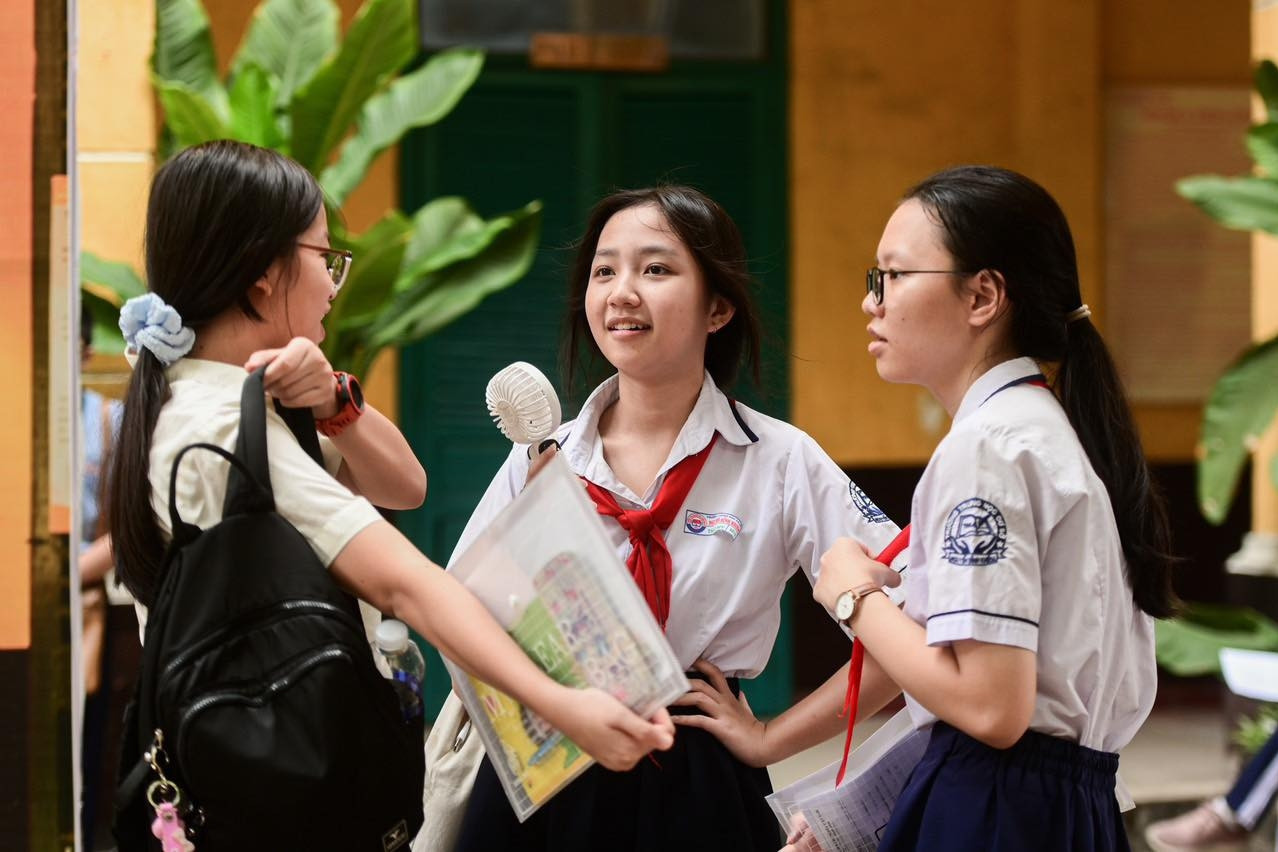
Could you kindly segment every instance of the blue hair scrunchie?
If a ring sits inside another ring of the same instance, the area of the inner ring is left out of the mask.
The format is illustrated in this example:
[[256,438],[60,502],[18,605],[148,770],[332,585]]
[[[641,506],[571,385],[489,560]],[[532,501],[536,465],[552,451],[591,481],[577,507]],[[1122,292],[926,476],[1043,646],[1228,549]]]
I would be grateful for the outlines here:
[[136,351],[146,348],[167,368],[189,352],[194,344],[195,334],[193,330],[183,326],[182,319],[176,310],[167,304],[156,293],[147,293],[128,300],[121,309],[119,327],[128,346]]

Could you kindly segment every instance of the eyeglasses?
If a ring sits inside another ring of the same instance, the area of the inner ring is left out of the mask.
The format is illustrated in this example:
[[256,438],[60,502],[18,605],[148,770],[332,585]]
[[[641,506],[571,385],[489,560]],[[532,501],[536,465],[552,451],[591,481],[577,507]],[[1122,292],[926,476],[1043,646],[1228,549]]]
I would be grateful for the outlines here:
[[343,250],[325,246],[312,245],[299,242],[297,245],[302,248],[312,249],[324,255],[326,263],[326,267],[334,287],[334,296],[341,289],[344,284],[353,260],[353,253],[349,250]]
[[866,277],[866,292],[873,295],[876,304],[882,304],[884,295],[884,281],[886,276],[895,276],[914,274],[943,274],[968,275],[964,270],[906,270],[890,269],[886,270],[876,267],[872,267],[867,270]]

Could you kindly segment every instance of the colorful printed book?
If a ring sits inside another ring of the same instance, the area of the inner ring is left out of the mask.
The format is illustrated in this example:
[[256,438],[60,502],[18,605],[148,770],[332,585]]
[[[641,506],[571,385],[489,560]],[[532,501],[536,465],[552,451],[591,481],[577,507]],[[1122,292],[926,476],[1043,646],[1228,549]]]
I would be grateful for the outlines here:
[[[449,570],[476,595],[530,657],[556,681],[575,687],[595,687],[608,692],[643,716],[650,715],[689,688],[677,659],[606,534],[597,511],[564,461],[555,458],[492,523]],[[454,682],[481,737],[518,818],[524,820],[594,761],[535,713],[504,693],[468,675],[446,660]]]

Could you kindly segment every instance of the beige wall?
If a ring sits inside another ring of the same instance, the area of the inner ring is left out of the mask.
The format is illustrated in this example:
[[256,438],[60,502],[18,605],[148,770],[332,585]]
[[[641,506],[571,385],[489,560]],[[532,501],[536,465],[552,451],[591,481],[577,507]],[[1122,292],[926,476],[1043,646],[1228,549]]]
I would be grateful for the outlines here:
[[[963,162],[996,163],[1029,173],[1059,199],[1074,229],[1085,297],[1103,329],[1103,110],[1105,86],[1136,83],[1247,83],[1248,7],[1240,0],[1205,4],[1190,0],[1133,3],[1043,0],[973,0],[962,5],[929,0],[887,4],[865,0],[795,0],[791,4],[791,101],[793,418],[840,462],[849,466],[923,462],[949,423],[923,389],[882,384],[865,352],[865,317],[859,310],[865,268],[871,265],[881,228],[903,190],[933,170]],[[1197,428],[1196,408],[1146,409],[1138,410],[1144,436],[1156,457],[1190,459]]]

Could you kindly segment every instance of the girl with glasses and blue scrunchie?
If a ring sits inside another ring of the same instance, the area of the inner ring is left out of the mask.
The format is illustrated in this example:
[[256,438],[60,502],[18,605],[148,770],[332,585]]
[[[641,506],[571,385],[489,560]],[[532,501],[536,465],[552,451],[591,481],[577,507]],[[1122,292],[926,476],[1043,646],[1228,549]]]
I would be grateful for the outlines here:
[[[121,580],[137,599],[142,624],[159,584],[166,542],[170,539],[168,499],[170,468],[178,450],[205,441],[233,451],[239,424],[241,387],[249,371],[265,366],[266,392],[287,408],[309,408],[315,417],[325,466],[316,465],[274,410],[267,408],[268,455],[277,511],[302,533],[341,586],[359,598],[368,624],[380,610],[404,621],[459,664],[531,706],[607,767],[626,769],[651,750],[670,746],[673,726],[664,712],[651,723],[599,690],[574,690],[553,682],[525,656],[474,597],[424,556],[373,508],[413,508],[425,498],[426,475],[397,427],[361,399],[354,377],[335,372],[317,345],[324,337],[323,319],[350,265],[350,254],[331,247],[322,189],[297,162],[272,151],[233,141],[214,141],[182,151],[158,170],[150,190],[145,241],[148,293],[125,304],[119,320],[134,360],[108,492],[110,529]],[[185,457],[176,484],[181,518],[204,529],[218,523],[226,487],[226,463],[209,452]]]

